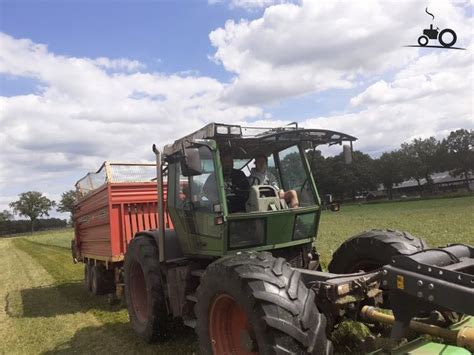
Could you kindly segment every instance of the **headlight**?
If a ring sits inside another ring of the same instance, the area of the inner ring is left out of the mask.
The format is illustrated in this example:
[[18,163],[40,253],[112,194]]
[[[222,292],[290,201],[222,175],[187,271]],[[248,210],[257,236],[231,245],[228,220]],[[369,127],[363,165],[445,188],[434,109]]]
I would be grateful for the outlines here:
[[241,127],[239,126],[238,126],[218,125],[220,124],[216,125],[215,126],[215,134],[218,135],[227,135],[240,136],[242,133]]
[[229,133],[229,127],[225,126],[216,126],[216,132],[217,134],[228,135]]
[[243,134],[241,132],[241,127],[239,126],[231,126],[230,129],[230,134],[233,135],[239,135]]

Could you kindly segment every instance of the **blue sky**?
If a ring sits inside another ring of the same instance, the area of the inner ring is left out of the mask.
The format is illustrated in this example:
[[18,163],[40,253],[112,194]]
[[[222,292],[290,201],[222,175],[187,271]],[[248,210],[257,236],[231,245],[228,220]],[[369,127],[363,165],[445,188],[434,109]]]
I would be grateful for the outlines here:
[[[1,1],[1,30],[17,38],[28,38],[38,43],[47,43],[50,51],[60,55],[79,57],[89,57],[132,58],[146,65],[147,71],[155,71],[169,74],[187,72],[196,75],[210,76],[224,82],[229,82],[233,75],[208,58],[216,51],[209,39],[209,33],[215,29],[224,25],[227,20],[252,20],[259,17],[263,13],[263,8],[252,8],[251,11],[221,3],[210,4],[205,0],[179,1],[88,1],[21,1]],[[308,94],[264,105],[267,112],[280,119],[289,120],[297,120],[314,115],[322,115],[344,109],[355,92],[361,88],[357,89],[317,94]],[[28,93],[36,89],[38,82],[30,79],[9,77],[0,74],[1,95],[9,96]]]
[[[96,170],[104,160],[151,161],[150,144],[163,145],[210,122],[280,126],[296,120],[304,127],[334,129],[359,137],[356,148],[375,157],[416,137],[445,137],[452,129],[474,128],[473,107],[472,3],[468,0],[395,1],[385,0],[350,1],[262,0],[162,1],[12,1],[0,0],[0,211],[19,193],[28,190],[37,190],[56,200],[88,171]],[[424,12],[426,6],[435,14],[434,26],[454,28],[458,36],[457,46],[465,47],[466,51],[403,47],[414,43],[432,19]]]
[[[207,59],[214,51],[208,36],[211,31],[223,25],[227,19],[253,18],[258,12],[249,13],[240,9],[231,9],[222,4],[208,5],[206,1],[199,0],[193,1],[72,1],[7,1],[1,0],[1,30],[17,38],[28,38],[38,43],[47,43],[50,51],[61,55],[92,58],[105,56],[113,58],[133,58],[147,65],[148,70],[169,73],[194,71],[224,80],[229,80],[229,74],[221,67]],[[3,89],[8,93],[8,87]]]

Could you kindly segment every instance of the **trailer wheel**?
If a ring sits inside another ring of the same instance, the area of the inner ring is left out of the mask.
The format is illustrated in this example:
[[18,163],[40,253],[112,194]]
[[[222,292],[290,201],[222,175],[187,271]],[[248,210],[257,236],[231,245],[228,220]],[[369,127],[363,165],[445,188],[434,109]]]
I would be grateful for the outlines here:
[[124,265],[125,293],[129,317],[133,328],[136,333],[150,343],[156,341],[164,336],[168,317],[165,298],[161,282],[160,271],[160,267],[158,259],[158,249],[154,240],[145,236],[137,236],[132,241],[128,248],[125,258]]
[[424,240],[417,238],[406,232],[391,230],[377,230],[373,229],[359,234],[345,241],[334,253],[328,268],[331,273],[347,274],[362,271],[370,271],[381,267],[390,263],[393,256],[405,254],[410,254],[428,248],[427,244]]
[[307,288],[300,278],[300,272],[291,268],[283,258],[275,258],[268,252],[262,253],[248,253],[222,258],[209,266],[202,277],[197,292],[197,302],[195,309],[197,320],[196,331],[198,335],[200,351],[204,354],[299,354],[307,353],[324,354],[332,354],[333,347],[326,335],[326,318],[318,309],[315,303],[315,295],[313,290]]
[[115,285],[114,278],[114,274],[113,270],[107,270],[103,265],[100,264],[96,265],[90,266],[91,290],[94,295],[102,295],[114,292]]
[[91,278],[91,268],[89,264],[85,263],[84,266],[84,285],[87,291],[91,291],[91,285],[92,287]]

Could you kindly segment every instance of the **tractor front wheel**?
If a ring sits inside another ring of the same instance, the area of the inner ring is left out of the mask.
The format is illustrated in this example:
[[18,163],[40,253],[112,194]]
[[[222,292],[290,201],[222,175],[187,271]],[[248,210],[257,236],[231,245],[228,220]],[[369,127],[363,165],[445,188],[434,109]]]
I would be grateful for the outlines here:
[[315,295],[313,290],[307,288],[301,279],[301,273],[295,270],[282,258],[275,258],[268,252],[261,253],[245,253],[220,259],[209,266],[202,277],[197,293],[197,302],[195,309],[197,320],[196,331],[198,335],[200,351],[204,354],[300,354],[306,353],[321,354],[332,354],[332,344],[326,337],[326,318],[318,309],[315,303]]
[[141,337],[150,343],[164,337],[168,318],[165,298],[161,282],[160,269],[158,258],[158,249],[154,240],[145,236],[139,236],[134,238],[128,248],[125,258],[124,265],[125,295],[130,321],[135,332]]

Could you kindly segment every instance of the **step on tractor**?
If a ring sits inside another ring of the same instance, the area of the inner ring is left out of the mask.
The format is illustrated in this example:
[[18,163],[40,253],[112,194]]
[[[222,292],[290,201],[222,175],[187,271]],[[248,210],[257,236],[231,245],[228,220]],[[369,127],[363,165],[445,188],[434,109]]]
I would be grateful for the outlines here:
[[[345,162],[351,163],[352,143],[357,139],[344,133],[317,129],[303,129],[295,124],[279,128],[258,128],[213,123],[166,146],[161,152],[154,146],[157,164],[132,164],[106,163],[95,173],[89,173],[76,184],[78,199],[74,215],[75,236],[72,245],[73,260],[85,264],[85,287],[95,294],[114,294],[125,299],[131,326],[138,336],[149,342],[164,340],[175,317],[196,330],[198,341],[198,352],[204,354],[331,354],[334,350],[334,333],[345,320],[362,321],[373,333],[363,343],[364,351],[376,354],[387,352],[403,354],[469,354],[474,348],[474,285],[474,250],[471,246],[459,244],[430,249],[424,241],[405,232],[390,230],[370,230],[349,238],[334,253],[327,272],[323,271],[314,244],[323,207],[310,169],[318,169],[310,162],[315,149],[322,145],[341,145]],[[413,333],[431,336],[415,337]]]

